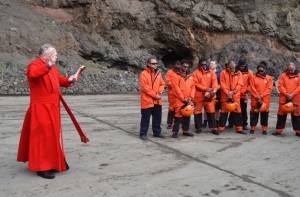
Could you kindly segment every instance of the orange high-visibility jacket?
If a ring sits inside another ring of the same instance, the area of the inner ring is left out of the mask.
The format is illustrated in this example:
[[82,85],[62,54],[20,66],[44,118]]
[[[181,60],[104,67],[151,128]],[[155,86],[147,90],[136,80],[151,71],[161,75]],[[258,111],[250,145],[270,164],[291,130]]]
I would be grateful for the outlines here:
[[162,99],[158,100],[153,99],[159,94],[160,96],[163,92],[165,83],[164,82],[161,74],[159,70],[157,69],[153,70],[155,69],[146,68],[140,75],[140,79],[141,103],[141,109],[144,109],[154,107],[154,104],[162,105]]
[[264,76],[260,75],[261,74],[257,74],[253,76],[250,82],[250,90],[249,88],[251,95],[251,106],[252,108],[256,108],[257,106],[257,97],[260,96],[262,97],[261,101],[265,103],[267,107],[267,111],[269,111],[271,94],[272,93],[273,83],[272,77],[268,75]]
[[177,69],[172,68],[174,69],[171,69],[167,72],[165,77],[166,79],[166,84],[168,88],[168,89],[172,89],[172,80],[173,76],[176,76],[177,75],[176,70]]
[[227,94],[231,91],[235,90],[237,91],[236,94],[233,95],[233,100],[235,101],[239,101],[240,97],[240,91],[243,86],[243,79],[242,74],[240,71],[236,71],[232,74],[228,67],[227,69],[223,70],[220,75],[220,79],[221,95],[221,102],[227,102],[228,98]]
[[250,86],[250,82],[253,76],[253,72],[250,70],[245,71],[247,72],[242,72],[243,82],[243,87],[241,89],[241,93],[240,98],[247,99],[248,99],[248,93]]
[[294,74],[295,75],[291,75],[287,72],[283,72],[285,73],[281,74],[279,80],[278,85],[278,89],[280,93],[279,102],[279,103],[284,104],[288,101],[287,100],[286,94],[288,93],[293,94],[293,97],[292,102],[297,105],[299,105],[300,101],[300,73]]
[[173,77],[172,87],[173,91],[174,99],[174,107],[180,107],[184,105],[184,100],[188,98],[189,98],[193,99],[195,95],[195,87],[194,83],[193,78],[190,72],[188,71],[186,76],[182,76],[178,71],[176,76]]
[[176,69],[174,68],[172,69],[167,72],[165,78],[166,76],[166,84],[168,88],[168,101],[169,105],[168,109],[172,111],[174,110],[173,102],[174,98],[173,100],[174,95],[173,97],[172,82],[172,78],[177,75],[176,73]]
[[194,71],[192,75],[195,85],[196,90],[195,93],[194,101],[197,102],[202,102],[204,99],[204,94],[207,88],[212,88],[214,92],[216,92],[218,88],[218,84],[217,77],[215,72],[209,69],[210,70],[205,70],[201,67]]

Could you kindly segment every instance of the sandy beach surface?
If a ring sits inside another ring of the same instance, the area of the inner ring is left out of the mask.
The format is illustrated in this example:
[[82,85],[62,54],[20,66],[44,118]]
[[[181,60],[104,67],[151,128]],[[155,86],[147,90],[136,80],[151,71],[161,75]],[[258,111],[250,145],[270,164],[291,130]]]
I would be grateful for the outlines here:
[[[300,196],[300,138],[292,131],[290,117],[288,119],[285,132],[281,137],[275,137],[270,134],[274,129],[276,124],[277,98],[272,98],[271,110],[269,118],[269,128],[267,136],[262,135],[259,127],[254,135],[249,134],[245,136],[236,134],[233,129],[224,131],[220,136],[212,135],[206,127],[202,134],[197,134],[192,138],[181,136],[177,139],[170,138],[162,139],[153,138],[151,125],[148,133],[149,141],[145,142],[138,138],[140,119],[140,106],[138,94],[66,96],[64,97],[73,111],[78,121],[90,140],[86,145],[82,143],[69,117],[62,107],[62,118],[65,153],[70,170],[66,172],[56,173],[55,179],[47,180],[37,176],[35,172],[28,171],[26,163],[15,162],[23,119],[29,103],[29,97],[0,97],[0,196],[23,196],[73,196],[114,196],[152,196],[173,197],[180,196],[184,197],[195,196],[228,196],[232,197],[259,196],[273,197],[278,196]],[[171,136],[171,130],[166,130],[167,99],[164,95],[162,132]],[[194,132],[194,123],[192,118],[190,131]]]

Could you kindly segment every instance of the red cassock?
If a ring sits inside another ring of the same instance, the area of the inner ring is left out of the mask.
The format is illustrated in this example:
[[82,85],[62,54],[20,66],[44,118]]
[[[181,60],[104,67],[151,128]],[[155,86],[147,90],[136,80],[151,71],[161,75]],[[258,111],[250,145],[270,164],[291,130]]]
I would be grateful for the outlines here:
[[62,77],[54,64],[50,70],[49,70],[46,63],[39,58],[29,64],[27,71],[27,75],[30,91],[30,105],[27,111],[24,121],[20,139],[17,161],[24,162],[28,161],[28,169],[34,171],[43,171],[53,169],[60,171],[65,171],[66,169],[62,135],[60,107],[60,100],[61,98],[60,87],[68,87],[72,85],[68,81],[68,77]]

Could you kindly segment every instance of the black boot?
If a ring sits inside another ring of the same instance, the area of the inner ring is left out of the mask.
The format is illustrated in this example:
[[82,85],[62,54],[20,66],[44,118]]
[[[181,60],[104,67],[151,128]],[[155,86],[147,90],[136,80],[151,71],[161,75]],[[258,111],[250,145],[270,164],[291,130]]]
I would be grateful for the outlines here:
[[217,135],[221,134],[220,133],[220,131],[218,130],[212,130],[212,134]]
[[178,132],[173,132],[172,136],[170,137],[174,138],[178,138]]
[[54,173],[53,173],[49,170],[47,171],[38,171],[37,174],[39,176],[46,179],[54,179],[55,177]]
[[202,130],[203,129],[199,128],[194,132],[198,134],[202,133]]
[[278,131],[273,131],[275,132],[272,132],[272,135],[276,136],[280,136],[282,134],[277,132]]
[[184,136],[193,137],[195,135],[189,132],[183,132],[182,136],[183,135]]

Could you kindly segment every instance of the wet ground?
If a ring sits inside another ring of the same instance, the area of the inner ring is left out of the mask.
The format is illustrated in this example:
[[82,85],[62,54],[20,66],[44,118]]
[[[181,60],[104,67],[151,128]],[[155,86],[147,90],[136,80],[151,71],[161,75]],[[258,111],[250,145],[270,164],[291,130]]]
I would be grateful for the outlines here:
[[[0,196],[160,196],[231,196],[267,196],[300,196],[300,138],[294,135],[289,118],[285,132],[280,138],[270,135],[276,123],[277,98],[272,98],[272,108],[269,121],[270,128],[267,136],[263,136],[259,127],[254,135],[249,134],[245,136],[237,134],[232,130],[226,130],[219,136],[212,135],[206,128],[202,134],[197,134],[192,138],[181,136],[177,139],[170,138],[164,139],[153,138],[150,129],[148,142],[140,141],[138,135],[140,118],[139,95],[123,95],[71,96],[65,96],[66,100],[91,141],[87,144],[80,143],[79,137],[66,112],[62,108],[62,115],[64,142],[66,157],[70,167],[69,171],[56,174],[55,180],[47,180],[39,177],[33,172],[27,170],[27,164],[16,162],[16,155],[22,123],[29,101],[29,97],[0,97],[1,113],[0,120]],[[171,136],[171,131],[166,129],[167,102],[164,95],[163,118],[163,132]],[[192,119],[191,123],[192,133],[194,125]]]

